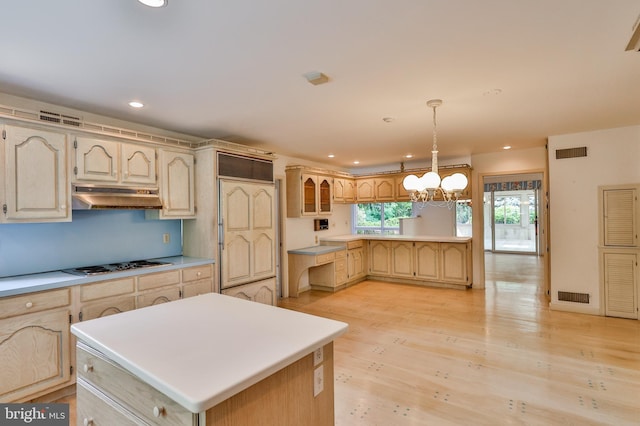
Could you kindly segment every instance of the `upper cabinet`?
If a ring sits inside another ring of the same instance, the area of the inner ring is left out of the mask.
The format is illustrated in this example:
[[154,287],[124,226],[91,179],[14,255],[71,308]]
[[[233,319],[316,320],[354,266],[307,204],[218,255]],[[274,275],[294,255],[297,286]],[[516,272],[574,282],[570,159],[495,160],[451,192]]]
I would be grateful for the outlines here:
[[194,155],[190,153],[164,149],[160,149],[160,165],[159,170],[160,186],[160,190],[163,206],[162,210],[153,210],[144,212],[148,218],[171,219],[187,219],[196,217],[195,200],[195,166]]
[[357,192],[356,201],[360,203],[363,202],[395,201],[395,175],[389,175],[387,176],[382,176],[361,178],[356,179],[357,185]]
[[343,177],[335,177],[333,189],[334,189],[334,197],[333,199],[335,203],[356,203],[356,186],[355,179]]
[[332,210],[333,192],[333,179],[329,176],[315,174],[300,168],[292,168],[286,170],[287,192],[287,217],[296,217],[326,215],[331,214]]
[[74,140],[75,157],[74,168],[74,181],[89,183],[108,183],[116,185],[136,185],[157,186],[156,171],[156,148],[146,146],[87,138],[77,136]]
[[67,150],[67,138],[65,134],[9,125],[4,125],[2,133],[4,148],[0,152],[4,171],[1,177],[4,181],[0,187],[2,203],[2,212],[0,222],[50,222],[71,220],[70,207],[71,203],[69,179],[67,172],[68,157]]

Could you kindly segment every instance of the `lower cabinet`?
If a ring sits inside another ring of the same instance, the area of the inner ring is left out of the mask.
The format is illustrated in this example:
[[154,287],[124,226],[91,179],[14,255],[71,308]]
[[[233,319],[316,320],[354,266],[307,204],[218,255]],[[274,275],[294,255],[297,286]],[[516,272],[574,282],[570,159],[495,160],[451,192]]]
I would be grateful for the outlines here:
[[606,249],[601,252],[601,279],[603,283],[605,304],[605,315],[607,316],[634,319],[638,319],[638,276],[637,269],[638,254],[632,250],[624,250]]
[[361,280],[366,278],[367,274],[367,248],[363,240],[359,240],[355,241],[347,242],[347,281],[350,283]]
[[0,299],[0,402],[9,402],[26,401],[72,383],[70,331],[71,305],[70,288],[61,289],[34,293]]
[[[74,383],[75,377],[71,371],[73,366],[79,365],[74,358],[75,351],[71,350],[75,340],[70,333],[70,323],[77,321],[84,321],[169,301],[198,295],[213,291],[213,268],[211,264],[118,279],[106,280],[78,286],[0,298],[0,403],[27,401],[49,393]],[[102,424],[128,424],[107,422]]]
[[222,290],[222,294],[261,303],[275,306],[277,301],[276,281],[274,277],[266,280],[251,283],[228,288]]
[[389,279],[397,281],[412,283],[422,283],[433,285],[469,288],[472,284],[471,273],[471,242],[437,242],[372,240],[369,244],[369,276],[374,278]]

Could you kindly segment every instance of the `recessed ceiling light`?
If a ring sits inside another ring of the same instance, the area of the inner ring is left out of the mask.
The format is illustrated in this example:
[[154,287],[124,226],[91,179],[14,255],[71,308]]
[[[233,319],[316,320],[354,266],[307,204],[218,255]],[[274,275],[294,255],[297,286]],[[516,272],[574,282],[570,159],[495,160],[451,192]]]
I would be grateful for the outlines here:
[[412,154],[408,154],[404,156],[406,157],[405,158],[409,159],[414,157],[413,156]]
[[168,4],[168,0],[137,0],[141,3],[147,6],[155,8],[163,7],[167,5]]
[[359,164],[361,163],[357,160],[356,160],[352,163],[356,165]]
[[142,102],[136,101],[131,101],[127,104],[131,107],[134,108],[140,108],[144,107],[144,104]]
[[394,121],[394,118],[392,117],[383,117],[382,120],[387,123],[390,123]]
[[333,154],[328,154],[328,158],[333,158],[336,156]]
[[511,146],[507,145],[505,146],[503,146],[504,151],[505,150],[507,150],[511,149]]

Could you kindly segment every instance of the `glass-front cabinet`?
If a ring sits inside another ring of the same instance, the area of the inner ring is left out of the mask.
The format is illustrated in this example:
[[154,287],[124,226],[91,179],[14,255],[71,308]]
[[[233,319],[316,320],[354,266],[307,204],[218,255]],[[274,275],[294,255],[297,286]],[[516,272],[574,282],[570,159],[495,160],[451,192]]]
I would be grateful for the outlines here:
[[333,177],[321,175],[309,172],[301,168],[286,169],[287,177],[287,217],[296,217],[326,215],[331,214],[332,210],[333,184]]

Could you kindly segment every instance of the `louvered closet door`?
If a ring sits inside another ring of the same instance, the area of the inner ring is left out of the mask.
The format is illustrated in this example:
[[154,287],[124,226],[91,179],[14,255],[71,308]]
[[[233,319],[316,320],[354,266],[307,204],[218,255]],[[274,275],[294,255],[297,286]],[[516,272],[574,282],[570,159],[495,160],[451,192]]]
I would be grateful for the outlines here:
[[638,319],[637,278],[637,255],[633,253],[603,253],[604,270],[606,310],[605,315],[609,316],[627,318]]
[[225,180],[220,180],[220,209],[222,221],[223,242],[221,256],[221,285],[222,289],[269,278],[275,276],[276,253],[275,234],[275,186],[271,184],[255,183]]
[[603,191],[603,218],[604,246],[618,246],[631,247],[636,246],[638,241],[635,217],[636,217],[636,190],[631,188],[629,189],[612,189]]

